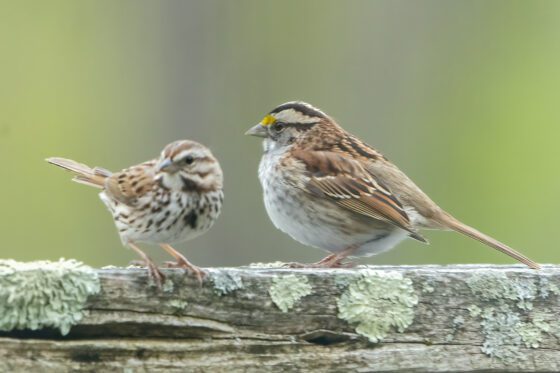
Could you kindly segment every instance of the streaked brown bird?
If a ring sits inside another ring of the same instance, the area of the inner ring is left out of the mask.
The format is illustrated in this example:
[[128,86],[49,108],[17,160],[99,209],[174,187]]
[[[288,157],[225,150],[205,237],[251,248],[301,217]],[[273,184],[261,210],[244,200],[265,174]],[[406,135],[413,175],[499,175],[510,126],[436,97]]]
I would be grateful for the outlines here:
[[426,243],[426,239],[420,234],[419,229],[453,230],[470,237],[504,253],[534,269],[539,269],[538,264],[504,244],[461,222],[442,209],[435,203],[401,171],[378,151],[343,129],[327,114],[305,102],[288,102],[277,107],[267,114],[261,122],[245,134],[264,138],[264,154],[259,165],[259,178],[263,188],[265,206],[269,216],[275,226],[303,244],[323,249],[333,253],[310,267],[334,267],[346,265],[342,262],[346,257],[369,256],[389,250],[407,237]]
[[155,263],[136,245],[139,243],[158,244],[176,260],[176,266],[191,271],[201,282],[204,274],[200,268],[192,264],[179,252],[173,248],[170,244],[189,240],[202,234],[210,229],[221,212],[223,200],[223,175],[219,164],[208,148],[196,142],[188,140],[178,140],[166,146],[158,159],[151,160],[114,173],[99,167],[92,168],[69,159],[59,158],[47,158],[48,162],[76,174],[74,181],[101,189],[100,197],[111,213],[123,244],[133,249],[145,262],[154,281],[160,288],[165,278]]

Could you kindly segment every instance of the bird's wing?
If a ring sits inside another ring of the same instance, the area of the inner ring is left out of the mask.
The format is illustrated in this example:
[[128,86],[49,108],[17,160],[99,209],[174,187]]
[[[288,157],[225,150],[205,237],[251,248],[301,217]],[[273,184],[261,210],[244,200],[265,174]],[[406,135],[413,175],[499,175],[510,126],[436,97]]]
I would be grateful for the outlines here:
[[293,157],[302,163],[309,179],[304,187],[305,191],[318,197],[330,199],[342,207],[367,217],[388,222],[409,232],[411,237],[421,241],[426,242],[424,238],[415,231],[410,222],[410,218],[400,202],[395,195],[369,172],[356,160],[339,152],[301,150],[292,152]]
[[154,178],[154,173],[155,161],[149,161],[144,163],[128,168],[120,172],[112,174],[106,181],[105,186],[105,192],[111,197],[121,203],[133,207],[138,204],[138,200],[152,190],[156,182]]

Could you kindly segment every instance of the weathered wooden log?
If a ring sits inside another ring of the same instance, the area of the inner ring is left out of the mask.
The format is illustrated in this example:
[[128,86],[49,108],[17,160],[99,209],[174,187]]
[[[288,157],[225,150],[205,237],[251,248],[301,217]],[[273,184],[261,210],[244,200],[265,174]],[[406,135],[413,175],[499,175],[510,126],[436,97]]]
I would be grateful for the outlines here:
[[269,268],[260,266],[236,268],[210,268],[202,286],[179,270],[164,270],[168,280],[162,290],[151,284],[144,268],[93,270],[74,261],[20,263],[0,260],[0,342],[0,371],[21,371],[62,372],[79,370],[90,371],[231,371],[349,371],[502,371],[533,372],[560,371],[560,266],[545,266],[539,271],[513,266],[370,266],[351,269],[320,270]]

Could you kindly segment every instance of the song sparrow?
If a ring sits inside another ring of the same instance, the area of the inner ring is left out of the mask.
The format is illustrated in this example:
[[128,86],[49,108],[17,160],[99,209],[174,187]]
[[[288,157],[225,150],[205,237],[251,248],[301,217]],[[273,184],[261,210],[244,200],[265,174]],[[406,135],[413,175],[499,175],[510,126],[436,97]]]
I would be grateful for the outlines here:
[[301,243],[323,249],[333,253],[311,266],[328,267],[342,266],[343,259],[349,256],[368,256],[388,250],[407,237],[426,243],[426,239],[417,231],[421,228],[451,230],[464,234],[506,254],[532,268],[539,268],[538,264],[502,243],[462,223],[440,208],[401,171],[379,152],[344,130],[330,117],[320,110],[304,102],[288,102],[275,108],[258,124],[250,129],[246,134],[264,138],[264,154],[259,165],[259,178],[263,187],[265,207],[274,225]]
[[177,266],[190,270],[201,282],[204,273],[201,269],[191,263],[169,244],[189,240],[206,232],[214,223],[221,211],[223,200],[222,184],[223,180],[222,171],[219,164],[208,148],[196,142],[188,140],[179,140],[166,146],[158,159],[148,161],[114,173],[99,167],[92,168],[68,159],[58,158],[47,158],[48,162],[75,173],[73,181],[102,189],[100,197],[111,213],[123,244],[129,246],[145,261],[151,276],[159,287],[164,282],[164,276],[153,262],[135,243],[141,242],[159,245],[175,258]]

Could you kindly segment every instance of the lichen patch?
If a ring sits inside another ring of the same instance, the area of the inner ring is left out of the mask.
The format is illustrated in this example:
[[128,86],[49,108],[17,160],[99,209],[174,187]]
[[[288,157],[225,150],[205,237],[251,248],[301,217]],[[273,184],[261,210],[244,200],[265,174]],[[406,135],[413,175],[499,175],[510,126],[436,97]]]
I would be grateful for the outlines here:
[[481,314],[482,310],[476,305],[474,304],[470,306],[466,309],[468,310],[471,317],[475,318],[479,316]]
[[[171,293],[174,291],[174,287],[175,287],[174,283],[171,278],[166,278],[163,284],[162,288],[163,292],[167,293]],[[153,286],[157,286],[153,281],[153,280],[150,276],[150,285]]]
[[175,310],[179,312],[184,310],[188,307],[189,303],[185,300],[179,299],[173,299],[168,302],[168,305],[175,309]]
[[260,262],[250,263],[249,266],[251,268],[283,268],[285,267],[287,263],[279,261],[274,261],[276,262],[272,262],[266,263]]
[[468,279],[467,283],[473,294],[482,300],[509,300],[517,302],[517,307],[526,310],[531,310],[533,306],[532,302],[535,298],[537,294],[537,288],[534,281],[525,279],[510,279],[502,272],[491,272],[487,273],[475,274]]
[[529,348],[538,348],[543,338],[543,333],[552,333],[556,325],[545,321],[534,308],[535,300],[559,294],[558,286],[546,278],[542,277],[537,280],[530,278],[508,278],[504,273],[498,272],[474,273],[467,281],[468,286],[479,301],[479,306],[473,305],[469,307],[470,316],[476,318],[480,317],[484,341],[481,350],[491,357],[500,359],[504,364],[512,364],[527,359],[520,349],[524,347]]
[[547,278],[545,277],[540,277],[539,279],[539,283],[538,287],[539,291],[539,297],[545,300],[548,296],[553,295],[560,295],[560,290],[558,286]]
[[98,293],[100,289],[100,284],[96,271],[78,261],[61,259],[57,262],[39,261],[24,263],[11,260],[0,260],[0,330],[7,331],[18,329],[27,329],[36,330],[46,327],[58,328],[62,335],[66,335],[72,326],[81,320],[84,314],[84,306],[89,296]]
[[243,288],[243,282],[241,277],[239,274],[220,271],[221,272],[212,273],[212,278],[214,285],[214,292],[221,296],[228,294],[236,290]]
[[414,309],[418,302],[418,298],[415,292],[410,279],[404,277],[398,272],[377,271],[368,269],[363,271],[362,277],[350,285],[338,300],[339,317],[356,326],[356,332],[366,337],[372,342],[376,343],[382,340],[392,328],[402,332],[413,323],[414,315]]
[[309,283],[308,279],[304,276],[288,275],[283,276],[278,276],[273,279],[273,283],[268,290],[272,300],[275,304],[282,312],[286,312],[292,308],[300,299],[312,293],[312,287]]

